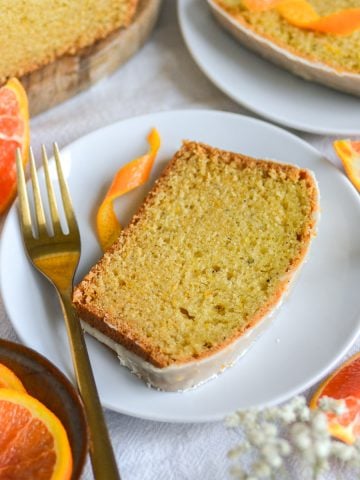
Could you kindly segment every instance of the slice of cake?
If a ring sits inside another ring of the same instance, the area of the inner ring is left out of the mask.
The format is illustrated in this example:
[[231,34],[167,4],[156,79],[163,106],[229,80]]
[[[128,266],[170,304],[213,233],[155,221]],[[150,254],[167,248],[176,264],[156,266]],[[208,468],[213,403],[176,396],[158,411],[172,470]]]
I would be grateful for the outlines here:
[[0,83],[13,76],[21,76],[49,63],[64,54],[74,54],[81,48],[91,45],[97,40],[102,39],[116,29],[129,26],[134,16],[138,0],[79,0],[75,1],[53,0],[23,0],[0,1],[1,10],[0,21]]
[[[276,8],[263,11],[253,11],[246,6],[250,1],[242,0],[207,0],[212,12],[219,23],[244,45],[258,53],[265,58],[308,80],[314,81],[345,92],[360,95],[360,56],[359,52],[360,38],[360,28],[347,35],[333,34],[309,30],[294,25],[281,15]],[[360,4],[359,0],[309,0],[309,6],[323,18],[333,14],[351,9],[359,10]]]
[[86,331],[116,351],[122,364],[156,388],[171,391],[185,390],[205,381],[232,364],[250,345],[269,322],[269,316],[280,303],[296,272],[304,260],[314,233],[318,209],[318,193],[316,181],[310,171],[270,161],[258,160],[193,142],[185,142],[158,180],[139,211],[111,248],[76,288],[73,299]]

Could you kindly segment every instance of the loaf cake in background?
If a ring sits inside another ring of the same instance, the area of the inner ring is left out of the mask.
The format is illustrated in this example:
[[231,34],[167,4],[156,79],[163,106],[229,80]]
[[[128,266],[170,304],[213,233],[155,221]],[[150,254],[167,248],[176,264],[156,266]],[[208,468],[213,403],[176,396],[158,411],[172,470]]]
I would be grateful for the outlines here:
[[319,205],[317,185],[311,172],[289,165],[251,158],[194,142],[185,142],[158,180],[130,224],[74,291],[73,301],[86,331],[116,351],[121,363],[154,387],[169,391],[179,391],[194,387],[231,365],[249,346],[270,321],[270,315],[280,303],[296,272],[304,261],[314,234]]
[[[360,95],[360,29],[346,35],[327,34],[303,29],[291,24],[274,9],[266,11],[252,11],[247,8],[243,0],[206,0],[217,20],[234,36],[247,47],[255,51],[267,59],[306,79],[318,82],[345,92]],[[360,0],[309,0],[309,4],[323,17],[347,9],[360,8]]]
[[0,83],[13,76],[21,76],[47,64],[65,54],[74,54],[80,49],[92,44],[97,40],[104,38],[113,31],[119,28],[128,26],[134,17],[138,0],[79,0],[75,1],[65,0],[30,0],[26,1],[16,0],[7,1],[0,0]]

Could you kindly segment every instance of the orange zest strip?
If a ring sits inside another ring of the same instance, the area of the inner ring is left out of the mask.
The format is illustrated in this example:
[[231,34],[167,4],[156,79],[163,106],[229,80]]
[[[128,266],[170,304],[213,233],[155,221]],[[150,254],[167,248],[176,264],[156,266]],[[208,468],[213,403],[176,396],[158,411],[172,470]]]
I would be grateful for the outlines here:
[[279,14],[286,20],[291,24],[300,28],[307,28],[308,24],[312,24],[321,18],[311,4],[309,4],[307,0],[291,0],[293,1],[286,2],[282,1],[276,8]]
[[360,141],[342,140],[338,140],[333,143],[334,149],[341,160],[343,164],[344,169],[348,177],[353,184],[357,189],[360,193]]
[[158,151],[160,147],[160,137],[157,129],[152,129],[147,138],[149,145],[149,151],[144,155],[128,163],[117,172],[107,193],[97,213],[96,222],[98,236],[102,249],[105,250],[111,246],[118,237],[122,229],[113,209],[113,201],[120,196],[144,184],[148,178]]
[[250,11],[261,12],[276,9],[281,16],[291,24],[300,28],[317,32],[336,35],[349,35],[360,28],[360,8],[346,9],[327,16],[321,17],[307,0],[244,0],[245,5]]
[[355,8],[342,11],[319,19],[303,27],[309,29],[319,32],[324,33],[342,35],[348,35],[352,33],[360,28],[360,9]]

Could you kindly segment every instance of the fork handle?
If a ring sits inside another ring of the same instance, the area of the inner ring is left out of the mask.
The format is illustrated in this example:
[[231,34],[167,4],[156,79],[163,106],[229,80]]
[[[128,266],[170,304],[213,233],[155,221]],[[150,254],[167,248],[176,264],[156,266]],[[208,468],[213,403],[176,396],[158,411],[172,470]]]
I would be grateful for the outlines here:
[[74,369],[78,387],[85,408],[86,416],[90,433],[90,455],[94,477],[97,480],[120,480],[120,475],[118,471],[114,454],[108,433],[93,374],[80,322],[72,305],[71,298],[71,293],[68,291],[64,292],[58,291],[66,325],[70,346]]

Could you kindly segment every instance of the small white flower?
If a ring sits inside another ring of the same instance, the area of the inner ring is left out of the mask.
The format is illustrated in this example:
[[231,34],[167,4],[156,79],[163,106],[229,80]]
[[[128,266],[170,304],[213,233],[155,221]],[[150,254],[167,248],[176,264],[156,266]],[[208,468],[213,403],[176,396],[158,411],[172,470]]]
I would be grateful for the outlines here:
[[288,456],[292,451],[291,445],[290,444],[287,440],[283,439],[279,439],[277,443],[279,451],[279,453],[283,456]]
[[278,435],[278,430],[277,426],[268,422],[264,422],[261,428],[262,428],[262,431],[266,437],[276,437],[277,433]]
[[308,407],[304,406],[303,408],[299,409],[298,414],[298,420],[302,422],[308,422],[311,416],[311,411]]
[[294,410],[291,405],[285,405],[279,413],[279,417],[287,424],[288,424],[292,423],[296,421],[296,414]]
[[279,407],[269,407],[263,411],[263,415],[265,420],[270,421],[278,420],[279,418]]
[[329,457],[329,456],[331,452],[331,442],[328,440],[321,440],[323,441],[319,441],[315,442],[314,446],[314,450],[317,457],[323,459]]
[[282,458],[278,455],[275,456],[268,460],[270,466],[274,467],[276,469],[280,468],[280,467],[283,463],[283,462]]
[[294,411],[298,412],[304,409],[304,408],[307,409],[307,403],[305,397],[301,396],[296,396],[298,397],[295,397],[288,403]]
[[317,411],[315,411],[311,419],[311,425],[315,433],[327,433],[328,431],[328,425],[326,416],[323,412]]
[[339,415],[346,413],[347,409],[345,402],[342,400],[335,399],[330,397],[325,396],[319,399],[319,409],[325,412],[330,412]]
[[310,430],[308,424],[299,422],[296,422],[298,423],[294,423],[290,428],[290,431],[292,436],[296,436],[302,434],[309,434]]
[[292,401],[292,404],[293,408],[298,420],[301,421],[308,421],[310,417],[310,410],[308,406],[307,405],[305,397],[301,396],[297,396],[299,397],[295,397]]
[[310,432],[308,426],[305,425],[301,423],[297,423],[292,426],[290,433],[291,433],[291,437],[296,447],[300,450],[304,451],[310,447],[312,442],[311,443],[311,439]]
[[356,450],[353,446],[345,444],[341,442],[337,441],[333,441],[331,445],[331,451],[332,455],[342,461],[346,462],[350,460],[356,456]]
[[272,472],[272,470],[268,464],[263,461],[259,461],[255,463],[254,463],[252,468],[255,475],[259,476],[260,478],[263,477],[270,477]]
[[283,462],[281,457],[279,456],[277,448],[270,444],[266,444],[261,450],[261,453],[263,457],[269,465],[275,468],[279,468],[282,464]]
[[233,413],[225,418],[225,426],[228,428],[233,428],[241,425],[241,423],[239,417],[236,413]]
[[256,447],[261,447],[266,441],[267,440],[265,435],[263,431],[259,431],[257,427],[254,428],[248,429],[247,436],[248,434],[248,439],[251,444]]
[[[309,469],[309,474],[306,478],[320,479],[320,474],[330,469],[330,460],[334,459],[342,462],[344,466],[350,466],[358,472],[360,477],[360,440],[349,446],[331,438],[329,433],[327,419],[325,412],[333,412],[337,414],[342,414],[346,408],[344,402],[328,398],[321,399],[319,408],[309,410],[304,397],[296,397],[286,404],[261,410],[255,409],[239,412],[227,418],[227,425],[241,428],[244,441],[229,452],[229,458],[237,461],[237,465],[233,466],[231,470],[236,480],[259,480],[268,479],[285,480],[285,471],[282,467],[286,457],[292,453],[304,462],[304,466]],[[241,465],[246,465],[246,469],[242,469]]]
[[251,428],[252,427],[258,423],[257,418],[259,413],[258,411],[254,409],[250,409],[250,410],[244,412],[240,412],[238,413],[242,426]]

